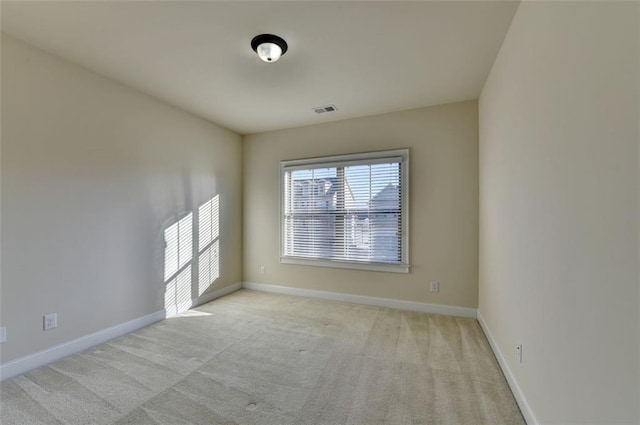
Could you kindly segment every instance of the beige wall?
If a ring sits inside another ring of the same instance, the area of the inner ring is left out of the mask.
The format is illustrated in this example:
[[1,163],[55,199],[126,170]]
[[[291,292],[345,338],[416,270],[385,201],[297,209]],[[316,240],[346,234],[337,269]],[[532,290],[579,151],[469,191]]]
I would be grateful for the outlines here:
[[[478,189],[477,101],[465,102],[246,136],[243,145],[244,207],[243,280],[284,286],[473,308],[477,307],[477,227]],[[303,266],[279,263],[279,171],[279,161],[284,160],[391,149],[410,148],[410,261],[412,268],[411,274],[402,274]],[[440,281],[440,293],[429,293],[429,280]],[[260,265],[266,266],[266,274],[260,274]]]
[[[2,36],[2,150],[1,167],[2,189],[2,219],[1,324],[7,326],[8,341],[0,347],[3,362],[115,325],[161,310],[164,306],[163,257],[164,248],[163,231],[178,218],[215,195],[220,195],[220,254],[221,274],[211,291],[241,280],[241,137],[231,132],[8,37]],[[58,312],[58,329],[46,332],[42,331],[42,314]]]
[[[638,281],[639,171],[639,62],[638,3],[586,2],[522,2],[480,97],[480,286],[479,309],[538,421],[545,424],[637,424],[640,374]],[[517,363],[514,348],[517,341],[523,343],[523,364]]]

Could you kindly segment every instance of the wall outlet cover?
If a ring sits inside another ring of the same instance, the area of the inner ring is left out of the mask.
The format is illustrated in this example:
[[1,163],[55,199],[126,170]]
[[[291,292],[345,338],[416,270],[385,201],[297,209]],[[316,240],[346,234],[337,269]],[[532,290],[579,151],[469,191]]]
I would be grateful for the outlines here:
[[44,319],[44,324],[43,329],[46,330],[44,331],[53,329],[57,327],[57,313],[53,313],[49,314],[46,314],[43,319]]

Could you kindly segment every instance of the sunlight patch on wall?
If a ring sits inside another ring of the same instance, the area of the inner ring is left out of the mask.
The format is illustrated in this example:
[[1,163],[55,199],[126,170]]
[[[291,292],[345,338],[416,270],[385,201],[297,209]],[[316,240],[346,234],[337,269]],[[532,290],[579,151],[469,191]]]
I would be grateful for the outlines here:
[[217,195],[200,206],[198,210],[199,222],[199,250],[200,252],[218,238],[219,234],[219,195]]
[[198,208],[196,217],[192,212],[165,229],[164,234],[165,247],[164,254],[165,309],[167,317],[185,312],[193,305],[195,300],[211,287],[220,275],[219,209],[220,203],[218,194],[204,203]]
[[218,254],[219,246],[219,241],[217,240],[212,244],[199,255],[199,295],[202,295],[212,284],[219,276],[219,258]]
[[193,255],[193,220],[192,213],[189,214],[176,223],[165,229],[165,310],[167,315],[173,315],[186,310],[191,306],[191,297],[192,271],[191,262]]
[[182,219],[165,230],[165,281],[167,281],[192,259],[192,246],[193,240],[192,221],[192,213],[190,213]]
[[185,268],[166,284],[165,297],[165,310],[167,316],[172,316],[187,310],[191,307],[192,303],[191,298],[191,274],[192,272],[191,265],[189,265]]
[[198,210],[199,245],[198,268],[199,266],[198,287],[198,296],[202,295],[219,277],[219,195],[217,195],[200,206]]

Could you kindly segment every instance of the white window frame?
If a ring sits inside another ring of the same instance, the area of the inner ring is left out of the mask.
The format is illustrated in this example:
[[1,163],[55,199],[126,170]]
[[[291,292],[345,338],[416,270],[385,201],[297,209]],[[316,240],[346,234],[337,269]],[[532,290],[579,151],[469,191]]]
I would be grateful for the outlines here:
[[[280,263],[289,264],[351,269],[401,273],[410,273],[409,256],[409,234],[408,230],[409,220],[409,149],[392,150],[302,159],[280,161]],[[285,256],[284,228],[285,212],[285,172],[297,169],[304,169],[308,167],[318,168],[318,166],[327,167],[343,166],[364,161],[383,163],[385,159],[389,160],[401,158],[400,164],[401,206],[401,260],[400,264],[356,262],[326,259],[313,259]]]

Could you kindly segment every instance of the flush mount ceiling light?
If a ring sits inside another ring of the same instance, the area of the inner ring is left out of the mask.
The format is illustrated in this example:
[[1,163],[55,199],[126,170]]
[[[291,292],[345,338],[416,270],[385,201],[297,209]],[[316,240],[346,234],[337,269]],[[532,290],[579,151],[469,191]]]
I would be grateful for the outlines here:
[[252,38],[251,45],[252,49],[257,53],[261,60],[269,63],[276,62],[280,57],[286,53],[288,46],[286,42],[282,38],[272,34],[262,34]]

